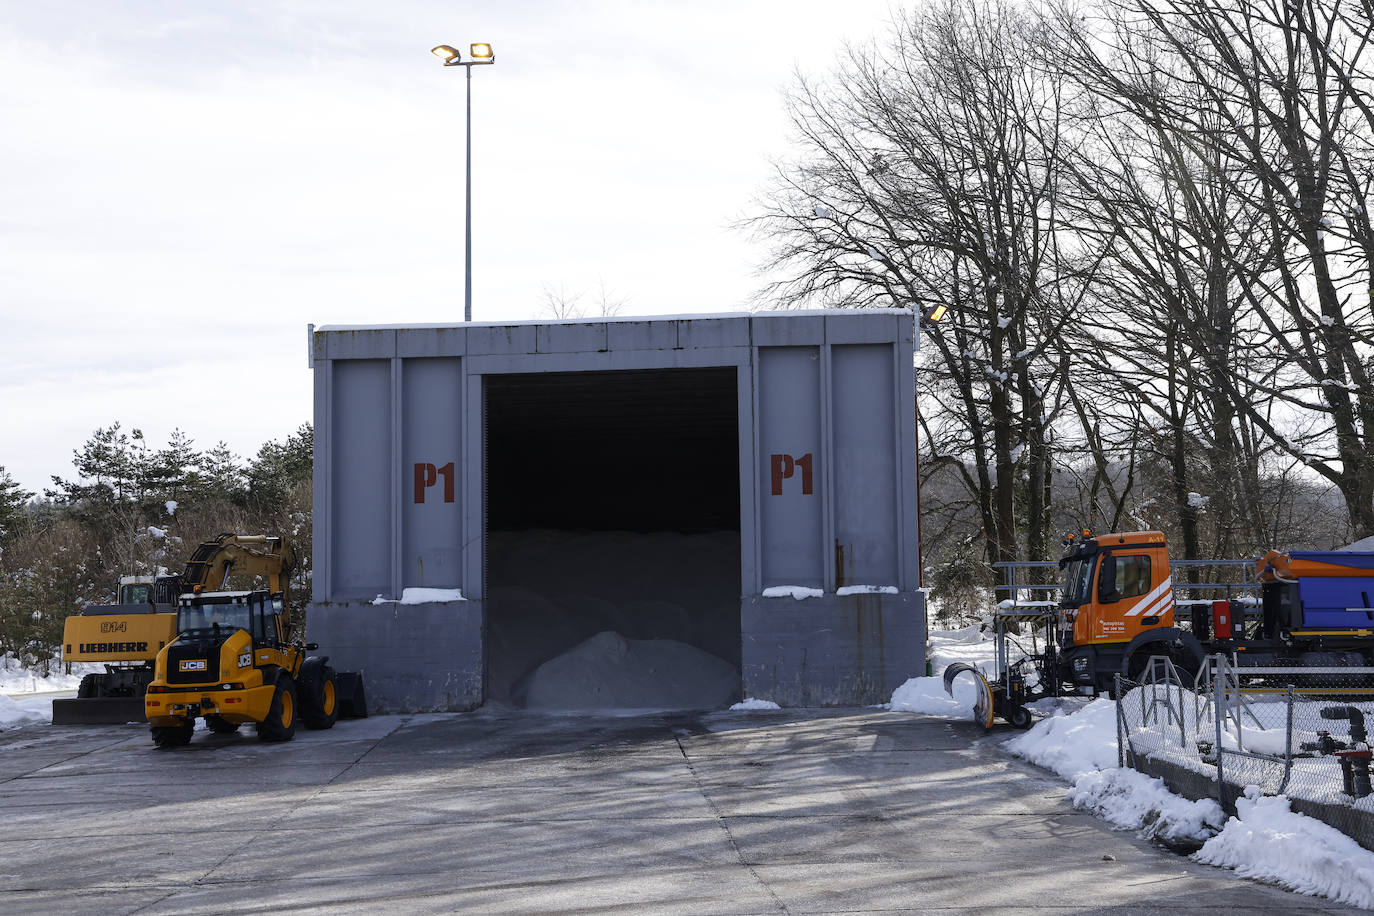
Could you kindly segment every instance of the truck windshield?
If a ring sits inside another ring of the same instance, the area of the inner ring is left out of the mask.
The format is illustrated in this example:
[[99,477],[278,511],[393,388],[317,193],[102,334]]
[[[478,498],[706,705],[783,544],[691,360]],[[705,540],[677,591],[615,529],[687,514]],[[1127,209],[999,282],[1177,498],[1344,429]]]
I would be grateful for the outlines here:
[[177,624],[178,632],[211,628],[217,623],[222,627],[230,630],[243,629],[252,633],[251,605],[245,602],[226,602],[224,603],[207,603],[196,605],[184,605],[178,609]]
[[1066,568],[1061,604],[1066,607],[1077,607],[1089,601],[1089,590],[1096,559],[1095,555],[1071,561]]

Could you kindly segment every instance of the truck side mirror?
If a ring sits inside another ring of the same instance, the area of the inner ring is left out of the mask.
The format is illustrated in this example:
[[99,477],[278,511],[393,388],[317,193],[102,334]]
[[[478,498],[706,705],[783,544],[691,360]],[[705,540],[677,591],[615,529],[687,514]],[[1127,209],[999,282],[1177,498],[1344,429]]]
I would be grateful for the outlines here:
[[1117,589],[1116,578],[1116,572],[1117,566],[1115,560],[1112,556],[1108,555],[1103,557],[1099,570],[1098,579],[1098,602],[1109,603],[1119,600],[1120,595]]

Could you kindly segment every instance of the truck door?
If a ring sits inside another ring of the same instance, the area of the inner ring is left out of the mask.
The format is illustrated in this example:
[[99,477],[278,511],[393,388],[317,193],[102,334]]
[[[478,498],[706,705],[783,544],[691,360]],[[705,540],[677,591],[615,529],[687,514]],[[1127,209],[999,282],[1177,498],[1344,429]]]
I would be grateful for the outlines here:
[[1132,547],[1104,552],[1099,563],[1092,617],[1091,642],[1128,642],[1141,632],[1159,627],[1172,625],[1174,608],[1167,550],[1162,547]]

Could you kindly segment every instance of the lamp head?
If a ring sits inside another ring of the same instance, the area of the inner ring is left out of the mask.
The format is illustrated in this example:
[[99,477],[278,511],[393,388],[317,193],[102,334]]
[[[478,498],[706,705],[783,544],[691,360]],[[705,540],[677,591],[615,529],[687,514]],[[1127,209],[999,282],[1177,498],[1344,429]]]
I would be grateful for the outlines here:
[[487,43],[472,43],[470,46],[470,56],[474,63],[494,63],[494,53],[491,44]]
[[442,60],[445,66],[453,66],[461,63],[461,55],[459,51],[451,46],[445,45],[440,45],[433,48],[431,52]]

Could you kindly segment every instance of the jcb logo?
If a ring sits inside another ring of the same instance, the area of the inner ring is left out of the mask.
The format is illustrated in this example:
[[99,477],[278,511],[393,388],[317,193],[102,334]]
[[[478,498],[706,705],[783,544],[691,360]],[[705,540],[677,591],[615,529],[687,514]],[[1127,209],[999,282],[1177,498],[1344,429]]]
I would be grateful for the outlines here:
[[443,495],[443,503],[455,503],[455,462],[450,462],[440,468],[430,463],[414,463],[414,504],[425,504],[427,489],[436,485],[440,476],[444,479]]
[[771,494],[777,496],[783,495],[783,481],[793,478],[797,469],[801,469],[801,495],[813,495],[813,457],[810,452],[798,457],[782,454],[771,454],[770,459],[771,481]]

